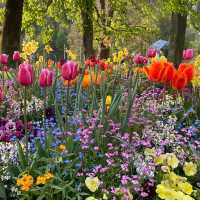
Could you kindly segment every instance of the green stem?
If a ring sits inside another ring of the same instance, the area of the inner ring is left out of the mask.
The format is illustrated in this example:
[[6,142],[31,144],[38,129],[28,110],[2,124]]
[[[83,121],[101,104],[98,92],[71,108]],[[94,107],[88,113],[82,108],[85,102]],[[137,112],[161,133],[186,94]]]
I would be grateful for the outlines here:
[[46,118],[46,109],[47,105],[46,107],[47,103],[47,92],[45,87],[44,90],[44,130],[46,134],[46,126],[45,122]]
[[65,121],[65,129],[67,132],[68,120],[67,118],[69,117],[67,117],[68,111],[69,95],[69,89],[70,89],[69,85],[69,81],[68,80],[67,90],[66,103],[66,108]]
[[26,152],[27,162],[28,160],[28,139],[27,124],[27,89],[25,85],[24,90],[24,120],[25,134],[25,144]]

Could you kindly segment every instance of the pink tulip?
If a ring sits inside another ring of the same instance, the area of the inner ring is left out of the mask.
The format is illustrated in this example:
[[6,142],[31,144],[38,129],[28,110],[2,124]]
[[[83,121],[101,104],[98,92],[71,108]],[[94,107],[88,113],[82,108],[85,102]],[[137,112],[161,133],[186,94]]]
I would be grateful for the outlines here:
[[147,57],[152,58],[154,58],[155,57],[157,52],[156,49],[152,48],[149,48],[147,51]]
[[20,52],[18,51],[14,51],[13,56],[13,61],[16,62],[20,60]]
[[8,63],[8,55],[6,54],[0,54],[0,63],[4,65],[7,65]]
[[187,49],[183,51],[183,59],[185,60],[189,60],[193,58],[193,49]]
[[52,86],[53,80],[53,75],[54,77],[53,71],[52,71],[47,68],[43,69],[42,70],[39,77],[39,83],[40,87],[48,87]]
[[140,54],[137,54],[135,55],[133,60],[135,64],[139,65],[143,65],[142,64],[144,65],[147,64],[148,60],[148,59]]
[[23,63],[25,64],[20,64],[19,66],[18,75],[17,79],[18,77],[18,81],[21,85],[25,86],[28,86],[32,84],[33,80],[33,69],[31,64],[29,64]]
[[67,61],[66,63],[62,65],[61,73],[64,80],[66,80],[70,81],[75,79],[79,72],[78,71],[78,67],[77,63],[76,63],[72,61]]

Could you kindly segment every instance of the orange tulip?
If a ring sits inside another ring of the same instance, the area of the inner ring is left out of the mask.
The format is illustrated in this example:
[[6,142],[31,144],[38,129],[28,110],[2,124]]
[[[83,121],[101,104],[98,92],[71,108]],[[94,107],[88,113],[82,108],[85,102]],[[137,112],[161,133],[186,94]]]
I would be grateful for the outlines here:
[[188,82],[187,75],[185,73],[181,73],[177,72],[174,77],[172,83],[172,88],[177,90],[181,90],[185,88]]
[[164,66],[162,71],[161,69],[160,80],[163,84],[164,83],[171,82],[173,79],[176,72],[176,70],[173,64],[171,63],[164,63]]
[[183,63],[179,65],[178,72],[184,73],[187,77],[188,82],[192,80],[194,75],[194,65],[193,64]]
[[162,72],[164,69],[162,63],[158,62],[154,62],[150,67],[149,69],[148,76],[149,80],[158,82],[159,81],[162,74]]

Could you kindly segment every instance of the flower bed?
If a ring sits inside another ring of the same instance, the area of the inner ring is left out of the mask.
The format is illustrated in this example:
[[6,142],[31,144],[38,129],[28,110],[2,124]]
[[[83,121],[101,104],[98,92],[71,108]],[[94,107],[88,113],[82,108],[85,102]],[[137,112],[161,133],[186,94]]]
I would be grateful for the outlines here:
[[186,50],[183,54],[185,62],[180,65],[178,69],[163,56],[158,56],[154,49],[148,50],[147,57],[138,54],[133,58],[126,49],[116,52],[110,60],[100,60],[94,57],[87,60],[83,63],[71,60],[57,63],[53,61],[47,61],[43,58],[48,57],[49,48],[45,55],[37,61],[32,58],[37,48],[33,40],[28,46],[28,51],[24,51],[22,55],[26,61],[18,66],[20,55],[17,51],[12,57],[17,66],[17,70],[4,68],[7,63],[7,55],[1,54],[0,61],[3,68],[0,94],[1,106],[0,133],[0,172],[0,199],[44,199],[48,200],[65,199],[84,199],[88,200],[103,199],[120,199],[124,200],[141,199],[155,200],[159,199],[174,200],[185,200],[200,199],[200,178],[199,161],[200,143],[199,98],[198,77],[199,57],[197,57],[194,64],[191,60],[192,56],[191,50]]

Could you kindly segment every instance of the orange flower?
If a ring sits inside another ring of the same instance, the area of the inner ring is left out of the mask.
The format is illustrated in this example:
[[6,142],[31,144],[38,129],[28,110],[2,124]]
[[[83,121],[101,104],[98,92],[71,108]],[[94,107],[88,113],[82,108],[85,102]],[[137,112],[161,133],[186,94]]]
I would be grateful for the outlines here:
[[192,80],[194,75],[194,65],[193,64],[183,63],[179,65],[178,72],[184,73],[187,77],[188,82]]
[[172,83],[172,88],[177,90],[181,90],[185,88],[188,82],[187,75],[185,73],[181,73],[177,72],[174,77]]
[[66,80],[63,80],[64,87],[65,86],[74,86],[76,84],[77,80],[75,79],[70,81]]
[[148,76],[149,80],[158,82],[159,81],[162,74],[162,72],[164,69],[164,67],[162,63],[160,62],[155,62],[149,67]]
[[176,72],[176,70],[173,64],[168,62],[163,64],[165,65],[164,66],[162,71],[161,72],[160,76],[160,80],[162,83],[171,82],[173,79]]
[[89,87],[91,84],[91,79],[89,74],[85,74],[83,77],[82,83],[82,87],[85,89]]

